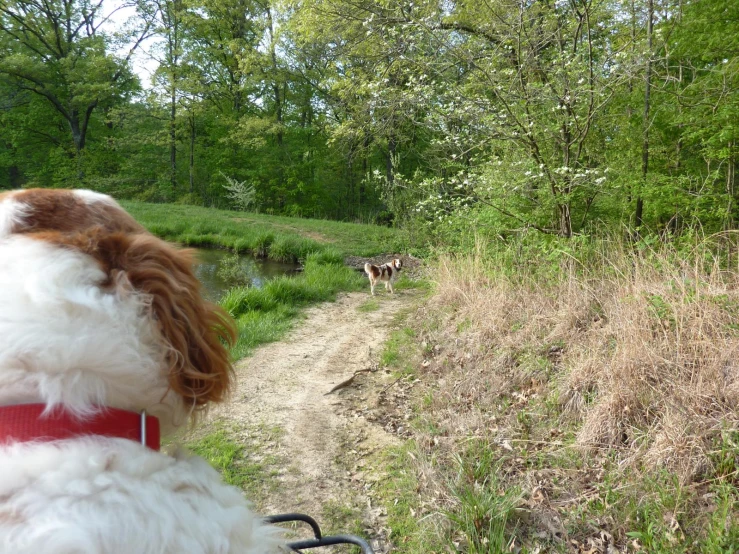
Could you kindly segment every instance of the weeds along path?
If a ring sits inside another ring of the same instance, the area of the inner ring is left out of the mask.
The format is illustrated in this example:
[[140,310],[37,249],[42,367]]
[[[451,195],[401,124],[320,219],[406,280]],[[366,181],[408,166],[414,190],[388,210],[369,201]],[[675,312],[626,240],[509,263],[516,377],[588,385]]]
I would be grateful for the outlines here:
[[[237,387],[231,402],[221,407],[214,416],[221,420],[246,428],[257,426],[269,439],[261,442],[260,452],[250,451],[250,455],[270,456],[272,473],[257,504],[262,513],[302,512],[315,516],[324,527],[333,532],[365,532],[365,528],[377,530],[377,515],[364,492],[372,485],[365,482],[363,457],[396,442],[396,438],[358,415],[364,395],[368,393],[380,351],[390,332],[394,316],[410,302],[413,291],[402,291],[390,296],[382,289],[374,299],[366,292],[343,295],[337,301],[308,309],[306,316],[283,341],[260,347],[254,355],[239,362],[236,367]],[[350,385],[328,394],[334,387],[343,383],[359,371]]]

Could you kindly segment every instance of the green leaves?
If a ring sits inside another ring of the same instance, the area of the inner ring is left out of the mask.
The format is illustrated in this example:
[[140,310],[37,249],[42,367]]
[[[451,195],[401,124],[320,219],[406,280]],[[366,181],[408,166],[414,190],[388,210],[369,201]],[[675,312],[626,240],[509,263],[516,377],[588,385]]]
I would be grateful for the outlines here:
[[[438,2],[394,0],[167,0],[139,3],[135,17],[117,31],[98,25],[106,15],[87,0],[39,2],[15,0],[0,4],[0,181],[50,186],[78,182],[129,197],[230,207],[219,172],[255,187],[251,209],[272,213],[381,221],[410,227],[418,241],[465,242],[476,222],[493,236],[529,229],[567,237],[606,226],[633,225],[638,204],[642,228],[677,230],[699,222],[708,231],[733,228],[739,220],[739,196],[735,180],[739,134],[739,8],[733,0],[658,1],[651,45],[643,29],[651,0],[622,3],[571,1],[521,3],[516,0]],[[153,85],[141,96],[123,44],[137,48],[155,29],[159,39],[145,44],[146,55],[159,62]],[[647,100],[647,66],[651,75]]]
[[[127,97],[137,86],[127,65],[128,59],[121,60],[107,52],[108,37],[100,28],[107,15],[101,12],[101,7],[86,0],[41,2],[20,0],[0,3],[0,76],[6,78],[12,90],[24,91],[43,98],[67,124],[77,154],[85,147],[90,118],[95,109],[109,107]],[[146,34],[146,26],[140,32]]]

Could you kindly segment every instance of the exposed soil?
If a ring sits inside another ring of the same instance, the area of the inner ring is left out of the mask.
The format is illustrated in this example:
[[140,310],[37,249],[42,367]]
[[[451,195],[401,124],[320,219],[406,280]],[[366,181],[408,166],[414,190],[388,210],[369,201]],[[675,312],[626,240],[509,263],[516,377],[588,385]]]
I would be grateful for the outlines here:
[[[261,425],[268,429],[278,428],[270,454],[279,460],[276,481],[258,507],[265,514],[293,512],[307,513],[334,532],[362,532],[371,537],[377,553],[388,552],[381,509],[373,505],[373,484],[382,477],[372,468],[366,467],[368,456],[398,442],[397,425],[390,425],[373,411],[379,392],[394,381],[390,373],[377,366],[380,351],[390,332],[395,314],[409,304],[414,291],[400,291],[391,296],[381,291],[373,300],[368,291],[343,295],[335,303],[328,303],[309,309],[304,320],[282,341],[259,348],[254,355],[239,362],[236,368],[238,385],[231,402],[214,411],[213,417],[245,426]],[[337,530],[336,525],[349,524],[349,518],[354,528]],[[336,513],[352,515],[343,523]]]

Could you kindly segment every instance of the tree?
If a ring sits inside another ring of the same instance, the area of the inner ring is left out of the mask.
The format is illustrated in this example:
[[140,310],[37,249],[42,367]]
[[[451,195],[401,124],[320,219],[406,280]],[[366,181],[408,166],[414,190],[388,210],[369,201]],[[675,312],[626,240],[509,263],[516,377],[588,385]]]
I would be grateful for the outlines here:
[[[104,31],[105,24],[110,18],[113,12],[103,12],[103,1],[77,0],[1,0],[0,5],[0,74],[15,88],[43,97],[68,124],[75,150],[78,155],[85,147],[90,120],[95,108],[110,106],[125,99],[135,87],[135,79],[130,70],[128,63],[133,53],[149,34],[150,24],[146,22],[121,40],[133,40],[128,52],[122,59],[108,52],[114,37]],[[136,5],[124,4],[119,9]]]
[[177,114],[179,87],[183,72],[181,66],[183,55],[183,51],[185,7],[182,0],[158,0],[156,4],[160,22],[157,32],[165,40],[161,47],[163,55],[157,72],[157,76],[166,90],[169,106],[168,135],[169,139],[170,185],[173,191],[177,189]]
[[[573,232],[573,203],[581,212],[581,219],[586,216],[588,203],[603,181],[591,135],[620,80],[609,72],[615,54],[609,33],[614,15],[603,5],[584,0],[526,3],[515,0],[490,2],[458,1],[439,6],[436,2],[372,1],[346,3],[329,0],[314,0],[327,14],[333,12],[353,27],[355,46],[353,55],[375,60],[375,72],[360,81],[370,95],[368,102],[374,122],[385,121],[388,158],[397,153],[400,140],[410,145],[420,136],[432,137],[423,155],[435,155],[441,175],[432,176],[434,198],[465,197],[472,203],[484,202],[512,218],[541,230],[569,237]],[[501,160],[519,170],[513,183],[506,174],[496,177],[495,164]],[[374,43],[373,52],[368,52],[370,42]],[[385,180],[392,181],[390,170]]]
[[736,225],[739,194],[735,179],[739,138],[739,4],[730,0],[709,0],[700,2],[690,1],[681,6],[680,23],[668,37],[666,56],[669,70],[668,77],[670,99],[673,106],[669,121],[674,134],[676,164],[679,168],[676,177],[685,184],[691,197],[696,198],[694,216],[705,223],[717,218],[722,229],[734,229]]

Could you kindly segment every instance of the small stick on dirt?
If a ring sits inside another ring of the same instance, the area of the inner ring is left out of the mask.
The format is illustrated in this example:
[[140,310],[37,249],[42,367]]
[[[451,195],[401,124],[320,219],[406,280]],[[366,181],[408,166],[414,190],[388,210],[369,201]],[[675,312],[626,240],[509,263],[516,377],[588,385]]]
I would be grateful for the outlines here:
[[356,371],[351,377],[344,381],[338,384],[334,387],[328,392],[323,395],[326,395],[330,394],[336,391],[347,387],[352,384],[356,376],[361,373],[374,371],[372,368],[361,369]]
[[399,382],[403,377],[402,376],[397,379],[382,389],[379,394],[383,394],[390,388]]

